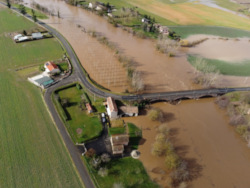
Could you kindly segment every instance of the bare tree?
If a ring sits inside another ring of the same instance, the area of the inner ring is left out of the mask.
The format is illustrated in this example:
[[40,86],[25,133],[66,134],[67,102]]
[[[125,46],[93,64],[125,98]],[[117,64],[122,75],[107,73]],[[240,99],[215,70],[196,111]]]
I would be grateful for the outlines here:
[[180,45],[180,43],[178,41],[169,39],[167,36],[165,38],[164,36],[162,37],[163,36],[159,37],[157,43],[156,48],[161,52],[166,54],[171,57],[175,56],[178,49],[179,49]]

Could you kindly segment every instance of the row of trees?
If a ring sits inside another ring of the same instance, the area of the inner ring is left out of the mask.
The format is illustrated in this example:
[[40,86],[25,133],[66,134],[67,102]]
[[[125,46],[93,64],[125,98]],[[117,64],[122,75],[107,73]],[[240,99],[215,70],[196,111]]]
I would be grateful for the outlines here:
[[167,124],[162,124],[157,128],[158,133],[156,136],[155,141],[152,148],[152,154],[155,156],[160,157],[164,156],[165,158],[165,164],[167,168],[168,168],[170,172],[171,182],[170,184],[180,184],[181,182],[188,181],[190,178],[190,174],[188,170],[187,163],[187,162],[183,160],[176,154],[175,149],[173,145],[170,140],[170,130]]

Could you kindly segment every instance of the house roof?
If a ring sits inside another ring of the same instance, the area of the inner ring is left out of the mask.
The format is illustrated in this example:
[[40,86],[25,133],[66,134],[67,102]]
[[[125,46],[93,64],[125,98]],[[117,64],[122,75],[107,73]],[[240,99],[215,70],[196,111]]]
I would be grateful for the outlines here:
[[39,32],[35,33],[32,33],[32,37],[35,38],[42,38],[44,36]]
[[109,97],[107,99],[107,103],[108,107],[112,113],[114,111],[117,112],[118,112],[118,110],[115,102],[113,98]]
[[129,135],[125,134],[118,134],[120,135],[116,134],[118,135],[112,135],[111,137],[112,145],[128,145],[129,139]]
[[51,71],[55,69],[58,69],[58,66],[55,64],[51,62],[46,62],[45,65],[49,71]]
[[86,107],[89,112],[93,111],[92,106],[88,103],[86,103]]
[[112,150],[113,154],[122,154],[124,150],[124,145],[112,145]]
[[41,76],[43,77],[38,77],[37,79],[35,78],[36,79],[33,78],[34,81],[41,85],[44,85],[45,86],[50,84],[54,82],[53,81],[51,78],[46,76]]
[[120,108],[119,106],[119,111],[120,109],[121,113],[128,114],[138,114],[138,107],[134,106],[121,106]]

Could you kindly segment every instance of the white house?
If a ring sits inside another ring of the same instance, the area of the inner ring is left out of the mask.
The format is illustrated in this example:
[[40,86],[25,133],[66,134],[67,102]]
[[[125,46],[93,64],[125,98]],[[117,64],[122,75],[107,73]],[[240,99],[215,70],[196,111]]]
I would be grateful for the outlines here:
[[39,32],[35,33],[32,33],[32,36],[33,40],[40,39],[44,38],[43,37],[43,35]]
[[44,66],[45,70],[45,72],[49,74],[53,74],[60,73],[61,72],[57,65],[51,62],[46,62]]
[[107,106],[107,112],[110,118],[113,119],[117,118],[118,116],[118,109],[116,104],[113,98],[109,97],[107,99],[107,104],[106,102]]
[[17,34],[19,35],[15,35],[13,39],[16,40],[21,37],[22,37],[22,34]]

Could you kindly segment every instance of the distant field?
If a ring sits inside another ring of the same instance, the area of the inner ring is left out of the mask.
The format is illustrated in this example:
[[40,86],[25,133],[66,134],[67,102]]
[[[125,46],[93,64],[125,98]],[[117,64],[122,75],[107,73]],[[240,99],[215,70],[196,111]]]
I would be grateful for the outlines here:
[[[190,2],[186,2],[186,0],[180,0],[174,1],[166,0],[126,0],[128,1],[122,0],[118,1],[114,0],[102,0],[102,2],[109,3],[116,6],[118,8],[132,6],[136,6],[140,12],[147,14],[156,18],[157,21],[167,25],[210,25],[230,27],[242,29],[246,30],[250,30],[250,20],[221,10],[209,7],[199,4]],[[216,0],[231,7],[233,5],[222,0]]]
[[[213,59],[205,59],[204,57],[204,59],[207,63],[207,64],[215,66],[216,69],[220,71],[220,74],[226,75],[241,76],[250,76],[250,61],[248,60],[242,62],[232,63],[231,63],[224,61]],[[188,58],[188,61],[193,65],[197,57],[195,56],[191,56],[191,54]]]
[[84,187],[73,165],[68,152],[63,143],[61,138],[58,133],[45,106],[40,90],[26,80],[19,76],[15,70],[16,67],[25,66],[36,63],[43,63],[45,60],[56,59],[62,55],[62,51],[58,43],[54,39],[50,40],[45,40],[16,44],[9,38],[5,36],[4,32],[11,32],[23,29],[28,29],[35,26],[32,22],[28,22],[23,18],[7,10],[0,9],[0,89],[0,135],[1,139],[0,146],[1,150],[0,159],[1,172],[0,175],[0,187],[23,187],[27,188],[42,187],[49,187],[53,188],[58,187]]
[[214,35],[217,36],[233,38],[246,37],[250,37],[250,31],[247,31],[238,29],[221,27],[213,26],[169,26],[170,29],[174,31],[183,38],[185,38],[191,35],[200,34]]

